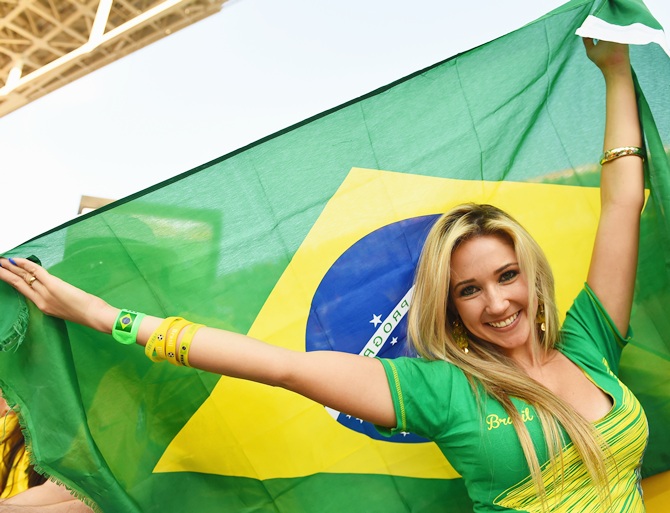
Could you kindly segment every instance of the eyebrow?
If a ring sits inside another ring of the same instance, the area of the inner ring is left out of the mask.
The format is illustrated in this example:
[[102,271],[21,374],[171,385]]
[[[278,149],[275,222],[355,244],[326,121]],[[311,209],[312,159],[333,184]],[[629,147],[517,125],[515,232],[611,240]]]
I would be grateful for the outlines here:
[[[494,275],[502,273],[504,271],[510,267],[518,266],[518,262],[511,262],[502,266],[494,271]],[[464,280],[459,282],[453,286],[453,290],[455,290],[461,286],[471,283],[475,282],[476,280],[472,278],[473,279]]]

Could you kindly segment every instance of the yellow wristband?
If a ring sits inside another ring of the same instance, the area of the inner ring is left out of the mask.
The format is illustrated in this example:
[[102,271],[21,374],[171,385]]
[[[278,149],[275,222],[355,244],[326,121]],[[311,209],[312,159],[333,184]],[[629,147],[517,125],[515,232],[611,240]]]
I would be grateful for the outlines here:
[[183,319],[178,317],[168,317],[162,321],[158,328],[153,332],[145,347],[145,355],[154,362],[165,360],[165,346],[167,331],[174,322]]
[[205,326],[201,324],[192,324],[184,330],[184,334],[180,343],[179,344],[179,354],[178,356],[179,364],[185,366],[190,367],[189,360],[189,353],[191,344],[196,333],[200,328]]
[[172,324],[167,331],[165,347],[165,355],[167,360],[174,365],[180,365],[177,356],[177,343],[180,332],[187,326],[193,324],[185,319],[180,319]]

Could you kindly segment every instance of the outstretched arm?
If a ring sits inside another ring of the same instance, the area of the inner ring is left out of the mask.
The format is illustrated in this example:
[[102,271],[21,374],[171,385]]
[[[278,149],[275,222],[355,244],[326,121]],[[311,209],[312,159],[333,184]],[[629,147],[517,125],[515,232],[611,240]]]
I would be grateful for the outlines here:
[[[587,282],[599,298],[620,332],[625,335],[628,328],[633,297],[638,254],[640,215],[644,202],[644,184],[642,158],[630,155],[618,158],[602,165],[601,180],[601,212]],[[592,39],[584,39],[588,57],[602,70],[606,86],[606,122],[604,140],[604,151],[622,147],[642,147],[642,140],[635,93],[627,46],[602,41],[595,45]]]
[[[325,405],[385,427],[396,427],[395,413],[386,376],[381,363],[368,357],[336,352],[298,352],[271,345],[237,333],[211,328],[202,328],[195,334],[188,357],[190,366],[215,373],[254,381],[288,389]],[[111,306],[101,299],[85,292],[59,279],[29,260],[17,258],[14,264],[5,259],[0,259],[0,279],[8,283],[33,302],[46,314],[89,327],[105,333],[110,333],[120,309]],[[143,347],[164,319],[148,316],[142,320],[136,342]]]

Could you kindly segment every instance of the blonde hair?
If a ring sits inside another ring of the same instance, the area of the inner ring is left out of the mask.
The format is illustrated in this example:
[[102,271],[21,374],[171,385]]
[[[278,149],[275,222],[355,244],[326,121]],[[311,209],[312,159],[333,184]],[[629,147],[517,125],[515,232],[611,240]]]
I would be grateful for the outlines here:
[[515,397],[533,406],[539,417],[547,445],[550,469],[555,482],[562,484],[563,463],[561,457],[563,441],[560,426],[564,428],[580,456],[603,503],[609,502],[609,489],[604,460],[607,448],[591,425],[568,404],[548,389],[533,380],[495,345],[468,335],[468,354],[455,341],[452,324],[458,317],[455,307],[449,302],[451,256],[454,250],[464,241],[481,236],[498,236],[509,242],[514,248],[520,269],[528,284],[528,319],[535,319],[538,305],[544,305],[545,330],[530,330],[534,358],[538,359],[548,354],[556,345],[559,339],[559,321],[555,298],[553,274],[547,259],[539,245],[525,229],[508,214],[491,205],[463,204],[442,215],[432,228],[425,243],[416,273],[413,297],[408,320],[408,335],[418,354],[427,359],[447,360],[460,368],[468,378],[476,395],[481,388],[491,397],[498,401],[512,420],[544,510],[547,506],[547,496],[541,474],[541,467],[529,433],[510,397]]

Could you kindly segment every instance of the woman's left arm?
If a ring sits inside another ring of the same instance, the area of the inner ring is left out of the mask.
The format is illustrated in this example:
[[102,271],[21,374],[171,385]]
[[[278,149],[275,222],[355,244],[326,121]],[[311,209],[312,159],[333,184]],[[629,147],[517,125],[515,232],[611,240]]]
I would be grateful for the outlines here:
[[[628,328],[632,304],[638,255],[640,216],[644,203],[644,183],[642,158],[634,155],[627,155],[602,164],[601,181],[601,210],[587,282],[599,298],[620,332],[625,335]],[[627,46],[602,41],[597,44],[586,38],[584,42],[588,56],[602,72],[606,83],[606,121],[604,141],[604,151],[625,147],[642,147],[642,139],[634,87]]]

